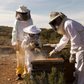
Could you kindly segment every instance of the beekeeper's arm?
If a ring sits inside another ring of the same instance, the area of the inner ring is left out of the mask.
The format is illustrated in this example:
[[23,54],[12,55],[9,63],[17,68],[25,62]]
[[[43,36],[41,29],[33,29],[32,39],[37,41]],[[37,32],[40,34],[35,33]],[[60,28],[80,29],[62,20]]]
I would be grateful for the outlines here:
[[18,33],[17,28],[17,22],[15,21],[12,32],[12,42],[11,40],[13,47],[14,45],[14,50],[17,51],[18,50],[18,46],[17,35],[17,31]]
[[56,53],[64,48],[67,44],[69,40],[69,38],[65,35],[64,34],[60,41],[58,45],[57,43],[57,45],[54,50],[53,50],[49,53],[49,57],[51,57]]

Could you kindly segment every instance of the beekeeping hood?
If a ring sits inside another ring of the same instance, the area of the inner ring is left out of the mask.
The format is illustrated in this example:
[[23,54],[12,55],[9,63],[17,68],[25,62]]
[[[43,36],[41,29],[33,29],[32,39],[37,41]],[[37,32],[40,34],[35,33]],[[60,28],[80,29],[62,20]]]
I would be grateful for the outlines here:
[[24,19],[20,17],[19,13],[27,13],[27,19],[28,21],[31,17],[30,13],[30,9],[29,9],[25,6],[24,5],[20,5],[18,9],[16,11],[16,19],[22,21],[24,21]]
[[[65,16],[62,12],[51,12],[50,15],[50,22],[49,23],[52,28],[60,34],[63,34],[61,35],[65,34],[64,28],[62,27],[64,27],[64,23],[66,18],[66,14]],[[59,25],[56,25],[57,24]]]

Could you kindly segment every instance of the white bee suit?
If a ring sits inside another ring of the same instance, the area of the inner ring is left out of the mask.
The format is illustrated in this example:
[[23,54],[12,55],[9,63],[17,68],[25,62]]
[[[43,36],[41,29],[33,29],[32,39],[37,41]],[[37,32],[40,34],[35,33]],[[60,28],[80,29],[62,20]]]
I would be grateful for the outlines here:
[[29,26],[33,24],[33,23],[32,19],[28,19],[30,20],[24,21],[15,20],[13,29],[12,34],[12,45],[18,45],[18,40],[23,41],[23,32],[24,34],[23,30],[24,28]]
[[[25,56],[25,53],[21,47],[21,44],[23,40],[23,34],[24,34],[23,30],[24,28],[29,26],[33,24],[33,20],[32,19],[28,19],[30,20],[24,21],[15,20],[14,25],[12,32],[12,41],[11,41],[13,46],[16,45],[18,45],[18,51],[16,51],[17,59],[17,68],[16,75],[21,74],[23,73],[24,74],[28,73],[27,72],[26,65],[24,60]],[[24,73],[23,72],[24,69]]]
[[[26,51],[25,49],[25,59],[28,72],[29,73],[30,73],[32,69],[32,65],[31,62],[34,58],[34,54],[32,50],[31,52],[28,48]],[[41,43],[39,39],[39,36],[37,35],[33,36],[35,37],[30,37],[28,33],[25,37],[24,35],[24,39],[21,46],[24,51],[24,46],[29,44],[33,41],[37,41],[39,44],[41,48]]]
[[58,45],[57,43],[57,46],[55,48],[56,51],[59,51],[63,49],[67,44],[70,39],[71,43],[71,48],[70,53],[72,54],[76,54],[76,62],[78,63],[75,64],[76,70],[76,76],[78,79],[77,78],[78,82],[78,83],[75,84],[84,84],[84,29],[83,25],[82,25],[79,23],[73,20],[66,18],[64,25],[65,35],[64,34],[60,41]]

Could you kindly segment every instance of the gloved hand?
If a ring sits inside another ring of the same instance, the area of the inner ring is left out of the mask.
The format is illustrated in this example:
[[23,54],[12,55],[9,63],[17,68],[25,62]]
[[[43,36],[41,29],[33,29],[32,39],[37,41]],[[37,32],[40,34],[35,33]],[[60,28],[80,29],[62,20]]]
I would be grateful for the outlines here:
[[72,54],[69,59],[69,62],[72,63],[76,63],[76,55],[74,54]]
[[17,51],[18,51],[18,45],[14,45],[14,50]]
[[41,48],[41,47],[37,41],[34,41],[30,43],[31,49],[32,50],[34,50],[35,48],[39,48],[37,49]]
[[29,43],[31,44],[25,45],[23,49],[25,50],[29,49],[27,50],[35,50],[33,49],[37,46],[34,44],[34,42]]
[[34,49],[36,46],[34,42],[32,42],[28,45],[30,46],[30,50],[34,50]]
[[49,57],[54,57],[54,56],[57,52],[54,50],[53,50],[49,53]]
[[35,53],[36,54],[42,53],[41,52],[41,48],[39,47],[35,47],[34,51]]
[[30,43],[34,43],[34,45],[38,46],[40,44],[36,41],[34,41]]

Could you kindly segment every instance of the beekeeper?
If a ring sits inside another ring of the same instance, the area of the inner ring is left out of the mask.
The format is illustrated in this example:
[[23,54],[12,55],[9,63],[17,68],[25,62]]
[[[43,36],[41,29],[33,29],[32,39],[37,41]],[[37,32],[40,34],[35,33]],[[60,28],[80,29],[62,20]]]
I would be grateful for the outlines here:
[[[15,52],[16,50],[17,58],[17,69],[16,73],[17,77],[16,80],[18,80],[22,79],[21,76],[22,73],[25,74],[27,73],[26,65],[25,64],[25,60],[24,62],[25,58],[25,53],[21,47],[21,44],[23,40],[23,30],[24,28],[29,26],[33,24],[33,21],[30,14],[30,9],[29,9],[25,6],[24,5],[20,5],[18,9],[16,11],[16,17],[15,15],[16,20],[15,20],[12,32],[12,44],[14,47]],[[24,73],[23,71],[24,69]]]
[[71,19],[67,18],[67,16],[61,12],[51,12],[50,15],[50,21],[49,23],[54,30],[58,33],[63,35],[63,36],[60,41],[55,48],[55,49],[50,52],[49,55],[51,57],[56,53],[64,48],[67,44],[70,39],[71,43],[71,48],[70,52],[71,54],[69,59],[70,63],[75,63],[75,69],[76,67],[75,71],[76,79],[74,83],[75,84],[84,84],[84,29],[83,25]]
[[39,37],[39,33],[42,31],[34,25],[32,25],[30,26],[23,29],[23,31],[27,34],[25,35],[24,36],[24,40],[22,42],[21,48],[22,46],[22,48],[25,52],[25,59],[28,72],[29,73],[31,73],[32,67],[31,61],[33,60],[35,55],[34,52],[35,48],[39,49],[37,51],[39,52],[41,49],[41,42]]

